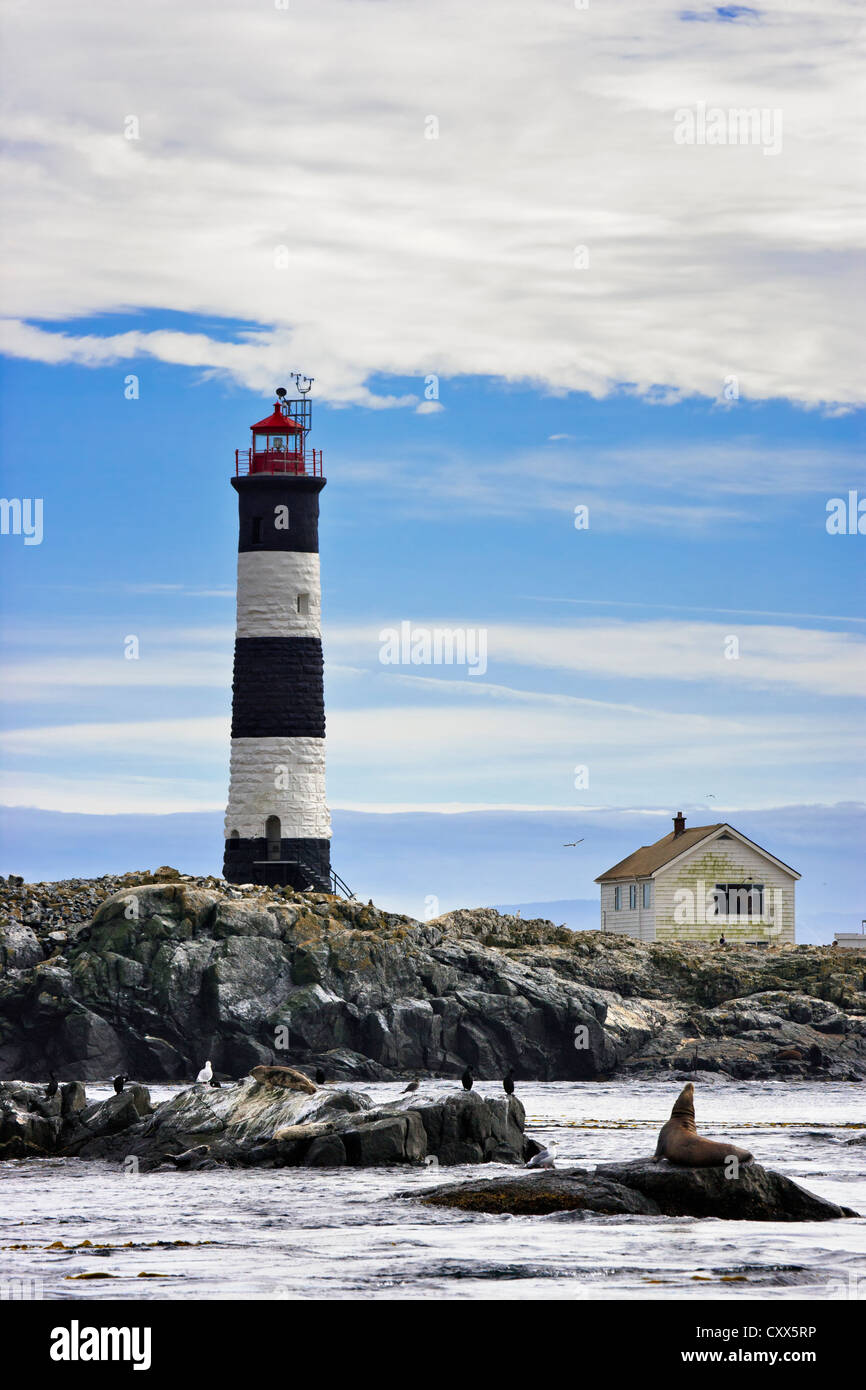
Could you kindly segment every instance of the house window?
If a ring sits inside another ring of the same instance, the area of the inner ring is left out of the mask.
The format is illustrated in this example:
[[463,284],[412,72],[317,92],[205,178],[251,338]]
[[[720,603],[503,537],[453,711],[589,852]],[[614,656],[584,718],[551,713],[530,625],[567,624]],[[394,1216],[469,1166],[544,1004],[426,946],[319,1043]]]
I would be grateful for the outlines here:
[[652,886],[650,882],[646,882],[642,884],[642,904],[643,908],[649,908],[651,905],[651,890]]
[[310,611],[310,597],[309,593],[299,593],[297,597],[297,611],[300,616],[308,616]]
[[262,544],[263,536],[264,519],[260,516],[253,516],[251,520],[252,530],[251,538],[253,544]]
[[635,884],[629,886],[629,909],[634,910],[637,906],[637,885]]
[[752,883],[732,883],[730,884],[715,884],[714,896],[716,916],[739,917],[762,917],[764,912],[764,885]]
[[622,889],[621,885],[616,885],[614,891],[614,910],[619,911],[622,907]]

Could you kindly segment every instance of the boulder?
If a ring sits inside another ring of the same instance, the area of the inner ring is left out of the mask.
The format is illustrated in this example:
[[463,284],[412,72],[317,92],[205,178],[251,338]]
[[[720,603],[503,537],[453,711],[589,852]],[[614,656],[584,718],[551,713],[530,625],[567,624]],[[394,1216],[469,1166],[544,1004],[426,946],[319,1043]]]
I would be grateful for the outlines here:
[[60,1092],[48,1098],[44,1086],[24,1082],[13,1081],[0,1083],[0,1157],[42,1156],[55,1152],[63,1128],[62,1099]]
[[13,920],[0,925],[0,973],[4,970],[25,970],[40,964],[43,960],[44,953],[37,936],[32,927],[21,922]]
[[639,1159],[624,1163],[607,1163],[596,1166],[596,1179],[618,1183],[638,1191],[653,1200],[664,1215],[709,1216],[733,1220],[784,1221],[820,1221],[857,1216],[852,1209],[840,1206],[806,1190],[790,1179],[754,1162],[740,1163],[734,1176],[728,1176],[724,1167],[690,1168],[672,1164],[665,1160]]
[[520,1178],[481,1179],[424,1190],[419,1199],[427,1205],[454,1207],[466,1211],[536,1215],[575,1211],[614,1215],[686,1216],[759,1221],[823,1221],[858,1215],[848,1208],[841,1207],[803,1189],[789,1179],[753,1163],[741,1164],[738,1178],[726,1178],[722,1168],[692,1169],[644,1159],[620,1164],[612,1163],[598,1165],[593,1173],[580,1168],[528,1173]]
[[422,1192],[420,1199],[425,1205],[451,1207],[466,1211],[500,1214],[539,1215],[567,1212],[592,1212],[609,1215],[660,1215],[657,1204],[639,1192],[610,1181],[596,1181],[589,1171],[576,1168],[557,1172],[541,1170],[520,1177],[470,1181],[442,1186]]
[[64,1136],[62,1151],[69,1155],[80,1155],[84,1153],[92,1157],[102,1156],[106,1150],[105,1141],[126,1132],[153,1109],[147,1087],[132,1083],[119,1093],[114,1094],[102,1101],[87,1105],[72,1114],[71,1119],[74,1128]]

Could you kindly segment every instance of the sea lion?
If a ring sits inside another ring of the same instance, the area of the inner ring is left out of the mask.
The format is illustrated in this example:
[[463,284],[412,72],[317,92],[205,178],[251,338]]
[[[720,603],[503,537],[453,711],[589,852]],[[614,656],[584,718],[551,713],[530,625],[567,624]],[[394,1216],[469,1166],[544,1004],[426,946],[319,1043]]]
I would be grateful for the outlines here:
[[265,1085],[313,1094],[317,1088],[307,1076],[292,1068],[285,1066],[256,1065],[249,1073],[256,1082]]
[[798,1048],[791,1046],[779,1050],[776,1055],[776,1060],[783,1060],[800,1061],[804,1060],[803,1054]]
[[693,1083],[689,1082],[683,1088],[672,1109],[670,1118],[660,1130],[654,1161],[666,1159],[672,1163],[690,1167],[723,1166],[731,1155],[742,1162],[749,1162],[754,1157],[751,1153],[728,1142],[718,1142],[700,1136],[697,1132],[695,1122]]

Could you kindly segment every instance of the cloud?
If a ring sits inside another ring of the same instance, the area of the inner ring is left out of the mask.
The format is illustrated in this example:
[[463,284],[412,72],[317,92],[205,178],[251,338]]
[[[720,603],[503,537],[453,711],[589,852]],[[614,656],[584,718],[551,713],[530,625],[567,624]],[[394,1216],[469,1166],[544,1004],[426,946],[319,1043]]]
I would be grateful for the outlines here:
[[[816,523],[826,523],[826,499],[855,484],[863,469],[859,455],[845,447],[777,447],[734,435],[722,445],[712,442],[671,443],[668,447],[616,448],[559,443],[557,447],[517,449],[488,456],[481,447],[467,455],[451,443],[393,458],[346,460],[342,484],[367,490],[373,481],[387,486],[390,504],[398,514],[408,517],[452,516],[458,500],[462,517],[509,518],[549,512],[572,515],[577,504],[587,507],[591,532],[631,532],[659,528],[710,536],[748,530],[756,539],[767,524],[766,499],[772,499],[778,525],[797,505],[810,504]],[[628,483],[612,489],[611,478]]]
[[[601,396],[617,385],[659,401],[718,396],[726,378],[736,374],[743,398],[787,397],[806,406],[862,404],[854,265],[861,243],[856,200],[859,128],[854,0],[803,8],[772,0],[755,19],[746,6],[715,7],[700,24],[636,1],[578,9],[559,0],[381,4],[374,0],[326,0],[285,10],[233,0],[154,0],[143,6],[92,0],[86,12],[50,1],[9,7],[5,23],[7,91],[4,231],[6,351],[40,361],[100,364],[142,356],[222,374],[259,391],[290,367],[311,364],[324,399],[377,406],[418,405],[425,376],[481,375]],[[725,108],[762,107],[784,114],[783,151],[770,159],[757,146],[676,145],[673,112],[701,102]],[[76,318],[168,310],[237,323],[232,342],[212,332],[76,330]],[[418,378],[418,392],[380,396],[368,383],[387,373]]]
[[[477,687],[435,691],[426,686],[418,700],[358,709],[335,708],[328,713],[328,785],[331,804],[380,808],[498,806],[589,808],[630,804],[643,793],[687,803],[716,785],[722,794],[707,802],[714,818],[725,803],[764,805],[759,770],[776,798],[806,781],[818,795],[856,793],[856,769],[863,755],[863,738],[838,722],[819,723],[805,715],[769,711],[748,717],[659,709],[500,689],[489,699]],[[229,722],[223,716],[49,724],[0,734],[5,771],[0,778],[0,797],[5,803],[108,812],[196,809],[223,805],[228,783]],[[589,787],[575,790],[576,767],[589,768]]]
[[[737,690],[791,689],[824,696],[861,696],[866,675],[866,640],[859,633],[839,633],[789,626],[660,620],[638,622],[589,620],[562,627],[492,623],[477,618],[464,626],[486,630],[489,678],[495,684],[497,671],[508,668],[582,672],[599,677],[639,681],[704,684],[729,695]],[[345,660],[376,662],[381,645],[379,634],[385,626],[399,626],[402,617],[388,619],[378,628],[363,626],[330,629],[327,648]],[[465,625],[459,617],[441,620],[416,617],[413,625],[454,629]],[[381,670],[417,675],[425,668],[383,666]],[[483,691],[484,682],[465,679],[464,684]],[[458,667],[449,667],[446,674],[461,673]]]

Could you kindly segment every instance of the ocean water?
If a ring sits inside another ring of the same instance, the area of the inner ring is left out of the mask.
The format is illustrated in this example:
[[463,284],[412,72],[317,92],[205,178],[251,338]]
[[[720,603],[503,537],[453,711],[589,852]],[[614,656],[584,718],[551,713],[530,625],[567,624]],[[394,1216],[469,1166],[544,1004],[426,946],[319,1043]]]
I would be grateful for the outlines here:
[[[818,1223],[758,1223],[695,1219],[558,1214],[542,1217],[473,1214],[419,1206],[410,1195],[435,1184],[517,1171],[503,1165],[443,1168],[235,1170],[127,1175],[115,1165],[67,1158],[0,1163],[0,1294],[60,1300],[127,1299],[632,1299],[866,1299],[866,1147],[844,1142],[866,1130],[863,1084],[747,1083],[696,1085],[697,1128],[708,1137],[728,1138],[752,1150],[757,1159],[825,1197],[864,1213],[860,1219]],[[649,1154],[682,1082],[518,1083],[530,1135],[558,1141],[557,1167],[586,1166]],[[358,1086],[378,1102],[396,1097],[401,1083]],[[454,1081],[422,1082],[420,1096],[448,1094]],[[177,1087],[154,1085],[152,1099],[166,1099]],[[502,1094],[495,1083],[476,1083],[480,1094]],[[89,1099],[109,1092],[89,1085]]]

